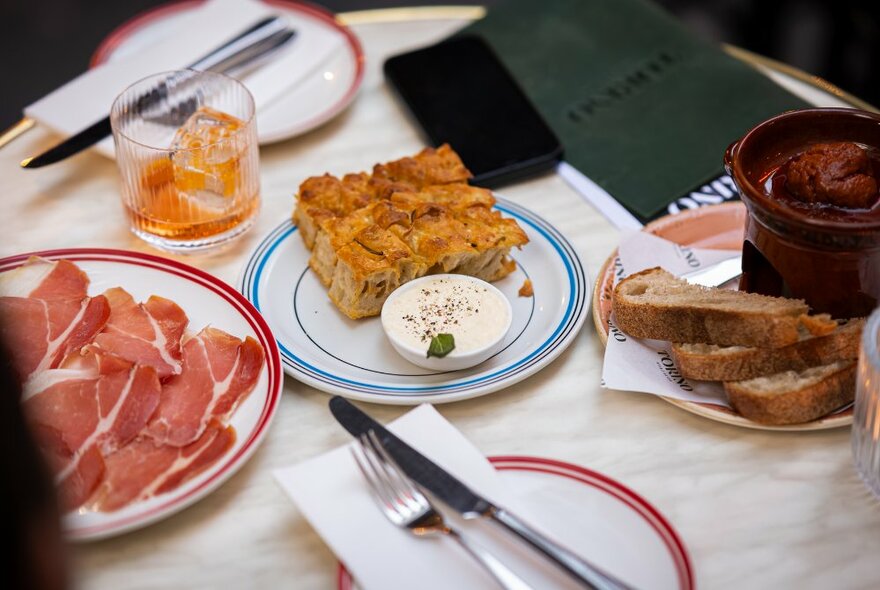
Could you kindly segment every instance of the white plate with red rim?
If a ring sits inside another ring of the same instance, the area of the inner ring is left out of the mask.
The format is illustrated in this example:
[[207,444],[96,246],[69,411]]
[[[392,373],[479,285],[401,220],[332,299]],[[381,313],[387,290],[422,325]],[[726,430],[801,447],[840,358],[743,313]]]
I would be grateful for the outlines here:
[[[285,140],[316,128],[342,112],[354,99],[363,79],[364,71],[364,56],[359,41],[352,31],[339,23],[331,12],[313,4],[291,0],[262,0],[282,15],[292,15],[341,37],[343,50],[334,54],[292,88],[274,100],[257,114],[258,142],[263,145]],[[141,13],[113,30],[101,43],[93,54],[90,63],[91,67],[128,56],[150,46],[166,32],[183,15],[199,8],[207,0],[183,0],[162,5]]]
[[[620,483],[602,474],[583,467],[551,459],[517,456],[489,457],[503,481],[521,493],[531,489],[538,492],[525,501],[530,510],[557,540],[583,555],[589,555],[592,562],[618,574],[635,588],[691,590],[696,586],[693,567],[686,546],[677,532],[660,512],[637,493]],[[359,586],[341,563],[337,579],[338,590],[353,590]]]
[[96,295],[111,287],[121,286],[140,302],[154,294],[173,300],[186,312],[190,322],[186,333],[195,333],[210,324],[239,338],[250,336],[257,340],[265,351],[265,364],[255,388],[236,410],[228,422],[236,430],[236,439],[232,448],[211,467],[170,492],[131,504],[115,512],[82,511],[65,514],[63,523],[67,537],[73,540],[91,540],[109,537],[133,530],[166,518],[201,499],[216,489],[240,468],[250,457],[264,438],[280,400],[283,378],[279,351],[269,327],[253,306],[232,287],[203,271],[175,261],[144,253],[105,249],[78,248],[35,252],[0,259],[0,273],[11,271],[25,263],[30,256],[38,256],[51,260],[66,259],[78,265],[90,277],[89,294]]

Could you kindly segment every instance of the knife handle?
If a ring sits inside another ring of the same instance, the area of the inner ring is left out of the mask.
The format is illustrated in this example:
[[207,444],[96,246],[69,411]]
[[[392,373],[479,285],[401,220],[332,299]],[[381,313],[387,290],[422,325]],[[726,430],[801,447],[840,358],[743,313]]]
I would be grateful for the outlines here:
[[495,508],[488,514],[492,519],[555,562],[587,587],[596,590],[632,590],[627,585],[592,565],[579,556],[540,533],[511,513],[501,508]]
[[453,529],[448,529],[448,535],[458,542],[461,547],[484,567],[495,579],[504,590],[532,590],[534,589],[530,586],[506,566],[485,549],[464,537],[457,531]]

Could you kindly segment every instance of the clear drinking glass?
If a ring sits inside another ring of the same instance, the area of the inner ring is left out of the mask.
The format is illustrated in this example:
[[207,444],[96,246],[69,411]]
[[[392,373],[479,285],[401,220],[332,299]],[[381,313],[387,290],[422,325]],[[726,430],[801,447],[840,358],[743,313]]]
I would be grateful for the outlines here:
[[237,237],[251,226],[260,208],[258,157],[254,101],[249,91],[237,80],[218,73],[182,70],[153,75],[136,82],[118,96],[111,108],[111,121],[118,165],[122,178],[122,197],[133,233],[156,247],[177,252],[187,252],[208,249]]
[[857,471],[878,499],[880,499],[880,307],[869,317],[863,333],[856,381],[856,393],[852,434],[852,441],[854,460]]

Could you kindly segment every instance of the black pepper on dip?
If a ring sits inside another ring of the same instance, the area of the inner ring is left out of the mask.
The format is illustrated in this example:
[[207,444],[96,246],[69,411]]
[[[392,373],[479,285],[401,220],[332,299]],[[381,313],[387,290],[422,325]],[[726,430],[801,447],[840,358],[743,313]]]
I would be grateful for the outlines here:
[[382,309],[382,327],[394,349],[407,360],[419,366],[435,370],[449,371],[472,367],[490,358],[500,351],[512,321],[513,309],[506,296],[496,288],[477,278],[464,275],[446,274],[421,277],[403,285],[393,292],[385,302]]

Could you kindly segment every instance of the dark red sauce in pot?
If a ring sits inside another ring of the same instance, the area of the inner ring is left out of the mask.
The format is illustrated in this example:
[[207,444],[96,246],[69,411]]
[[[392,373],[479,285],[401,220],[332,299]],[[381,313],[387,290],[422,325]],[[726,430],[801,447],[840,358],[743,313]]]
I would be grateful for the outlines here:
[[[791,158],[782,165],[770,171],[764,184],[767,194],[790,207],[808,216],[837,221],[861,221],[880,220],[880,150],[849,142],[818,144]],[[834,160],[832,156],[839,156],[841,160]],[[832,150],[825,150],[825,146],[831,146]]]

